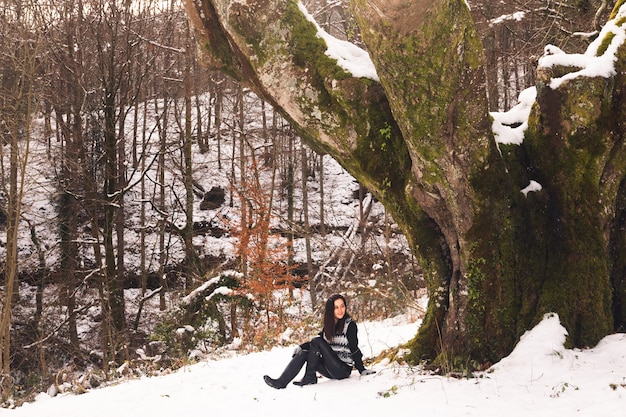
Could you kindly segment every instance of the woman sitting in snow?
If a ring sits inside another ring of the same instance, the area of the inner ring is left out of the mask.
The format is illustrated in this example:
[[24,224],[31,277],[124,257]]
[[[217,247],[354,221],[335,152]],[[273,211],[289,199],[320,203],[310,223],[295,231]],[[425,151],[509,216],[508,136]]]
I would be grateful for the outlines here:
[[278,389],[285,388],[290,381],[294,379],[306,362],[306,369],[305,374],[302,380],[294,382],[295,385],[303,386],[317,383],[317,372],[328,378],[335,379],[343,379],[349,377],[354,366],[361,375],[369,375],[376,372],[364,368],[361,351],[358,347],[357,327],[356,322],[346,313],[346,300],[342,295],[336,294],[328,299],[325,306],[323,330],[318,336],[296,348],[291,360],[279,378],[274,379],[265,374],[264,379],[269,386]]

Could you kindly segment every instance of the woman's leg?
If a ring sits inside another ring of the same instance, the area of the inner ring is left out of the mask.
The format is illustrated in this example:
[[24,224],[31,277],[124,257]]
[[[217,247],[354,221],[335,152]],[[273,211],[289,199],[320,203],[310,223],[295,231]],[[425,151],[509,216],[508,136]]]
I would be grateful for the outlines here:
[[352,370],[351,367],[344,363],[337,355],[326,341],[321,337],[312,338],[310,349],[307,358],[307,364],[304,378],[300,381],[293,382],[297,385],[304,385],[315,384],[317,380],[316,372],[318,371],[323,375],[329,378],[336,379],[343,379],[349,377]]
[[308,355],[308,351],[304,350],[301,350],[293,356],[291,360],[284,370],[280,377],[276,379],[271,378],[267,375],[264,376],[264,381],[270,386],[274,388],[279,389],[285,388],[290,381],[293,380],[300,371],[304,364],[307,360]]
[[317,370],[326,377],[333,379],[344,379],[350,376],[352,371],[352,367],[343,362],[332,349],[326,340],[321,337],[317,337],[311,341],[311,349],[321,353],[321,359],[318,363]]

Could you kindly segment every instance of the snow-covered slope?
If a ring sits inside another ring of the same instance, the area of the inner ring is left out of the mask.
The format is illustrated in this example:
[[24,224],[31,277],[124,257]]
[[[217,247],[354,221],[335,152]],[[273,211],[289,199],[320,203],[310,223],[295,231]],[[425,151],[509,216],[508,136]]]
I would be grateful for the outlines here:
[[[597,347],[586,350],[567,350],[563,346],[565,332],[556,315],[549,315],[534,329],[526,333],[512,354],[488,370],[470,379],[458,379],[429,374],[420,368],[392,363],[376,363],[372,367],[378,373],[363,378],[354,370],[352,377],[341,381],[320,379],[317,385],[302,387],[291,385],[283,390],[276,390],[264,385],[263,374],[278,376],[291,355],[292,346],[244,355],[235,354],[221,359],[208,360],[189,366],[169,375],[131,380],[110,387],[92,390],[80,396],[67,395],[51,398],[42,393],[36,401],[14,410],[1,410],[0,415],[8,417],[77,417],[85,415],[96,417],[120,417],[201,416],[205,415],[228,416],[246,415],[279,417],[312,416],[334,413],[351,416],[447,416],[508,417],[616,416],[623,415],[626,404],[626,334],[606,336]],[[364,322],[359,324],[360,345],[366,356],[372,356],[388,346],[397,345],[413,336],[419,324],[404,315],[380,322]]]

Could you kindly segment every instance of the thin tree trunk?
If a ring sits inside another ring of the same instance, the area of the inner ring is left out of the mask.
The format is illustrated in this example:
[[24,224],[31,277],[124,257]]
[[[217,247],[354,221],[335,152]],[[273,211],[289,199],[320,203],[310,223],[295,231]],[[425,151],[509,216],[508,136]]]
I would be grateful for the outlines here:
[[155,97],[155,110],[156,114],[160,114],[159,120],[157,124],[159,135],[158,175],[159,179],[158,184],[158,205],[161,217],[159,223],[159,277],[162,289],[160,292],[160,308],[163,312],[166,308],[166,302],[165,297],[167,284],[165,274],[166,253],[165,246],[165,232],[167,219],[165,203],[166,199],[165,190],[165,155],[167,146],[166,141],[168,125],[168,112],[169,100],[166,96],[163,102],[163,110],[159,113],[158,107],[158,101]]
[[[194,70],[193,72],[196,116],[196,138],[200,152],[204,153],[209,150],[208,141],[208,134],[211,128],[211,108],[209,104],[208,109],[208,114],[203,114],[203,109],[201,96],[202,92],[198,84],[198,65],[197,58],[193,55],[193,66]],[[207,123],[207,127],[206,131],[204,130],[203,121],[206,117]],[[210,104],[210,99],[211,95],[209,97],[209,102]]]
[[110,319],[111,330],[113,337],[112,352],[114,356],[113,360],[117,359],[117,354],[120,353],[119,349],[123,347],[123,334],[125,327],[125,314],[123,287],[120,282],[117,273],[116,257],[114,243],[114,235],[116,220],[116,208],[118,203],[116,195],[118,181],[117,148],[117,142],[118,136],[115,123],[116,103],[114,91],[108,91],[105,96],[104,117],[105,122],[104,137],[104,162],[105,166],[103,194],[104,208],[103,239],[104,246],[105,278]]
[[[234,115],[238,116],[237,117],[236,125],[238,130],[237,134],[239,145],[239,185],[241,189],[240,195],[241,225],[241,229],[246,231],[240,235],[249,237],[248,226],[249,228],[248,213],[248,203],[246,198],[247,184],[247,164],[244,129],[244,102],[243,88],[240,84],[238,88]],[[240,251],[242,255],[241,266],[245,282],[248,278],[248,266],[247,250]],[[243,246],[247,248],[247,241]]]
[[319,179],[320,189],[319,187],[320,201],[319,213],[320,223],[320,228],[319,232],[322,238],[326,237],[325,214],[325,210],[324,199],[325,195],[324,190],[324,154],[320,154],[319,171]]
[[[46,257],[40,241],[37,235],[35,226],[29,223],[31,239],[37,251],[38,259],[38,268],[36,278],[36,285],[35,303],[36,307],[33,319],[34,328],[36,329],[37,339],[41,340],[43,337],[43,330],[41,326],[41,319],[43,312],[43,300],[46,277]],[[38,343],[37,350],[38,348],[39,366],[41,375],[44,380],[48,377],[48,372],[46,362],[46,350],[44,346]]]
[[304,227],[304,234],[306,251],[307,267],[309,289],[311,304],[314,309],[317,304],[317,288],[315,280],[315,274],[313,274],[313,266],[311,248],[311,230],[309,222],[308,190],[307,154],[306,149],[302,143],[301,145],[301,165],[302,187],[302,204]]
[[0,326],[1,349],[0,356],[2,367],[2,399],[4,400],[9,397],[12,391],[10,357],[11,359],[11,339],[10,326],[12,314],[12,303],[14,299],[14,293],[18,287],[17,278],[17,247],[20,204],[18,189],[17,153],[18,153],[17,137],[14,133],[10,139],[10,155],[9,178],[8,186],[4,189],[8,191],[6,232],[5,283],[4,287],[6,295],[2,311]]
[[[137,150],[138,146],[138,142],[137,137],[138,139],[139,111],[139,106],[140,104],[139,99],[135,99],[133,105],[134,109],[133,116],[133,125],[132,144],[131,149],[132,147],[132,167],[135,168],[138,166],[138,155]],[[142,151],[145,150],[142,146]]]
[[287,155],[286,178],[285,184],[286,188],[287,204],[287,221],[290,226],[290,230],[288,237],[290,246],[293,246],[295,231],[296,228],[294,216],[294,190],[295,186],[294,173],[294,137],[293,132],[289,130],[287,141]]
[[217,143],[217,155],[218,169],[221,170],[222,168],[221,142],[221,128],[222,122],[221,118],[223,95],[222,88],[222,84],[218,84],[216,88],[215,101],[215,124],[214,122],[216,132],[215,135],[215,139]]
[[[147,287],[146,250],[146,207],[147,203],[146,186],[146,182],[145,175],[142,175],[140,186],[141,201],[140,210],[140,262],[141,284],[142,295],[146,295]],[[146,160],[147,156],[146,149],[147,140],[146,136],[147,124],[147,112],[148,102],[146,99],[143,104],[143,122],[141,138],[142,149],[141,166],[141,172],[144,173],[146,169]]]
[[33,86],[37,69],[34,57],[37,56],[38,44],[34,40],[32,49],[20,47],[15,51],[5,51],[13,54],[17,67],[6,69],[0,83],[9,93],[3,99],[3,114],[0,114],[3,124],[1,139],[9,144],[8,184],[6,180],[6,160],[3,153],[4,147],[0,150],[1,185],[6,197],[6,237],[4,275],[4,289],[5,297],[0,314],[0,393],[2,402],[9,398],[13,390],[11,374],[11,333],[12,303],[19,299],[18,258],[19,228],[25,182],[26,167],[28,163],[31,134],[31,119],[35,111],[33,107]]
[[193,276],[201,276],[200,261],[193,244],[194,204],[193,181],[192,146],[193,139],[192,134],[192,72],[191,74],[193,55],[193,50],[190,45],[191,39],[190,29],[187,24],[187,40],[185,54],[184,91],[185,120],[182,153],[183,151],[183,180],[185,191],[185,210],[186,222],[181,231],[183,236],[185,255],[185,272],[186,291],[189,292],[193,289]]
[[[125,112],[124,105],[121,105],[118,111],[120,115],[119,120],[119,137],[117,143],[117,161],[116,184],[116,192],[118,196],[115,201],[117,206],[115,212],[115,224],[117,251],[116,256],[117,261],[116,272],[117,287],[121,294],[123,301],[123,290],[125,286],[126,273],[124,256],[125,252],[125,220],[126,216],[124,199],[125,199],[124,190],[127,184],[126,171],[126,151],[125,147],[126,143],[125,126]],[[125,316],[125,309],[124,302],[122,302],[123,308],[122,312]],[[125,328],[126,322],[125,317],[123,323]]]

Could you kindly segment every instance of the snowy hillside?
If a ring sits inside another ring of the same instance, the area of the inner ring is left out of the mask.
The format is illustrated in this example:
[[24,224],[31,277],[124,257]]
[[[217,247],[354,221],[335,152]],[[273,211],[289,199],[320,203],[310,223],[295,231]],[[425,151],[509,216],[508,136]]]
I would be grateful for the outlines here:
[[[349,379],[339,381],[320,379],[317,385],[302,387],[291,385],[281,391],[266,386],[261,377],[265,374],[278,376],[291,355],[293,345],[256,353],[241,355],[233,352],[220,358],[205,360],[168,375],[130,380],[111,387],[92,390],[82,395],[65,395],[52,398],[42,392],[35,402],[13,410],[4,410],[0,414],[9,417],[70,417],[86,415],[97,417],[173,416],[178,415],[208,415],[231,416],[247,415],[275,417],[316,416],[340,406],[339,412],[352,416],[439,416],[513,417],[616,416],[622,415],[626,404],[626,334],[609,335],[591,350],[570,350],[563,347],[565,331],[555,315],[550,315],[534,329],[526,333],[512,354],[491,368],[468,379],[459,379],[431,374],[418,367],[386,362],[374,363],[370,367],[378,373],[361,378],[355,370]],[[366,357],[372,357],[382,350],[406,341],[413,336],[420,323],[406,315],[375,322],[360,322],[359,327],[360,346]]]
[[[134,149],[129,139],[126,144],[127,159],[135,151],[145,160],[146,167],[127,165],[128,190],[124,198],[125,224],[125,241],[124,264],[129,273],[138,273],[140,262],[140,230],[146,230],[147,266],[151,273],[158,269],[158,232],[163,213],[172,225],[183,227],[186,220],[182,204],[185,193],[183,188],[179,128],[174,122],[170,123],[165,160],[165,213],[158,206],[158,166],[156,162],[160,149],[155,114],[147,113],[145,125],[143,113],[138,115],[138,124],[145,127],[146,143]],[[193,178],[196,188],[193,219],[199,231],[194,238],[194,245],[200,257],[216,257],[226,261],[234,256],[234,238],[227,230],[240,215],[240,201],[237,190],[240,174],[239,131],[229,127],[231,115],[225,115],[220,144],[211,142],[208,151],[201,151],[195,142],[192,151]],[[54,139],[43,136],[43,120],[38,120],[35,125],[34,139],[30,140],[29,159],[27,167],[19,249],[20,269],[23,273],[35,271],[39,266],[38,252],[30,234],[34,230],[44,252],[47,268],[57,269],[59,245],[57,200],[62,190],[59,173],[64,145]],[[324,222],[330,232],[325,238],[314,237],[313,248],[314,261],[318,262],[327,256],[331,248],[361,243],[356,230],[359,218],[358,182],[330,157],[324,155]],[[374,228],[368,248],[389,247],[392,251],[406,257],[411,256],[405,240],[390,218],[391,238],[389,244],[384,243],[385,209],[365,191],[363,206],[371,205],[368,222]],[[273,109],[262,109],[260,99],[249,91],[245,96],[246,114],[244,132],[250,148],[245,150],[252,164],[254,156],[259,163],[266,148],[262,137],[261,112],[266,111],[265,119],[271,120]],[[272,226],[288,231],[292,226],[287,223],[286,180],[280,167],[276,167]],[[313,228],[319,227],[321,206],[320,179],[317,172],[312,172],[307,180],[309,213],[309,222]],[[81,227],[80,264],[86,268],[93,265],[92,237],[84,214],[77,213]],[[166,261],[168,267],[175,268],[184,257],[184,249],[180,236],[175,233],[167,233]],[[301,170],[298,163],[294,168],[294,205],[296,228],[301,226],[303,220]],[[202,195],[214,187],[221,187],[225,192],[225,201],[217,208],[203,209]],[[259,170],[263,186],[269,191],[273,174],[270,166],[264,165]],[[295,261],[301,263],[305,261],[303,238],[294,241]],[[283,135],[294,134],[285,123],[280,121],[277,143]],[[144,224],[140,221],[141,205],[148,202]],[[215,236],[204,229],[214,227],[226,234]],[[143,175],[147,191],[142,195],[140,184]],[[127,137],[133,137],[133,128],[128,122]],[[299,163],[299,139],[295,138],[298,155],[294,160]],[[210,99],[208,95],[200,100],[208,105]],[[126,118],[133,121],[134,115],[132,109]],[[4,256],[4,243],[0,247],[0,256]],[[254,148],[257,155],[250,155]]]
[[[30,143],[19,245],[20,295],[13,308],[14,331],[13,340],[15,357],[13,371],[16,386],[21,387],[16,402],[28,396],[33,383],[49,387],[59,369],[71,368],[69,379],[78,378],[100,367],[102,311],[98,286],[88,279],[98,270],[94,260],[94,240],[88,215],[82,211],[75,214],[78,219],[79,247],[77,275],[81,283],[76,290],[77,329],[80,353],[69,347],[67,325],[68,315],[59,268],[59,251],[58,198],[64,191],[59,173],[63,144],[43,135],[43,120],[37,120],[36,133]],[[311,237],[311,252],[314,270],[322,272],[318,278],[325,292],[338,291],[350,287],[355,300],[353,307],[358,317],[378,317],[404,310],[407,296],[404,278],[412,277],[413,292],[419,272],[413,261],[406,240],[381,205],[366,192],[359,201],[359,184],[332,158],[324,155],[323,166],[323,205],[319,171],[312,172],[306,181],[309,207],[309,221],[314,230],[319,230],[320,214],[323,208],[326,234],[314,233]],[[166,210],[158,209],[158,169],[155,160],[161,151],[153,114],[148,114],[144,125],[143,114],[139,116],[139,126],[145,126],[146,143],[134,151],[129,140],[126,147],[129,157],[136,150],[146,161],[145,170],[129,163],[127,172],[129,188],[124,197],[124,267],[129,278],[125,292],[126,320],[134,335],[130,354],[135,360],[135,347],[149,341],[160,321],[174,309],[183,293],[184,278],[180,273],[180,263],[186,253],[180,234],[166,230],[164,260],[170,287],[166,297],[166,310],[160,310],[158,296],[146,301],[136,278],[140,274],[141,248],[145,248],[146,267],[152,278],[156,276],[160,263],[159,234],[163,220],[181,228],[186,220],[182,201],[185,194],[181,174],[180,134],[175,123],[171,123],[165,159]],[[241,202],[236,190],[240,176],[239,159],[232,160],[232,155],[240,155],[238,131],[230,128],[225,120],[220,143],[211,142],[208,150],[203,151],[193,144],[193,176],[196,191],[193,220],[200,229],[194,236],[193,245],[199,256],[210,265],[206,276],[196,277],[192,284],[195,288],[224,269],[230,269],[236,257],[237,236],[228,229],[241,219]],[[284,232],[294,227],[297,233],[293,243],[295,264],[306,265],[305,240],[302,233],[303,212],[301,168],[294,167],[294,225],[288,221],[283,163],[281,159],[277,165],[272,222],[278,245],[285,244]],[[259,112],[263,109],[259,98],[249,93],[245,95],[247,113],[245,130],[247,143],[257,143],[245,150],[252,161],[252,148],[259,152],[255,157],[262,161],[263,146]],[[31,319],[36,316],[37,271],[42,261],[50,274],[42,291],[41,336],[32,331]],[[217,207],[204,208],[202,193],[220,186],[225,192],[225,201]],[[259,168],[263,186],[269,189],[273,174],[269,163]],[[382,308],[369,297],[355,297],[362,292],[378,293],[391,308]],[[277,143],[294,134],[286,124],[280,124]],[[300,161],[300,145],[297,137],[292,137],[297,151],[296,163]],[[202,354],[216,347],[201,340]],[[310,151],[312,167],[323,158]],[[45,362],[35,358],[39,345],[44,353]],[[363,225],[367,235],[359,228],[362,210],[365,217]],[[47,366],[47,377],[42,377],[40,366]],[[290,305],[291,301],[285,296],[279,303]],[[272,120],[272,110],[267,108],[266,119]],[[142,203],[146,211],[145,220],[141,220]],[[4,242],[0,242],[0,256],[4,256]],[[146,186],[144,192],[141,188],[142,173]],[[309,315],[311,307],[300,306]],[[253,328],[263,323],[246,323]],[[129,138],[132,134],[132,126],[127,126]],[[230,307],[221,305],[227,315]],[[268,338],[266,343],[273,344],[275,340]],[[208,96],[202,98],[207,104],[210,100]],[[118,375],[106,375],[114,380]]]

